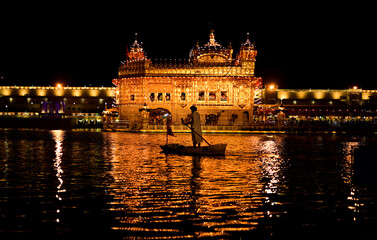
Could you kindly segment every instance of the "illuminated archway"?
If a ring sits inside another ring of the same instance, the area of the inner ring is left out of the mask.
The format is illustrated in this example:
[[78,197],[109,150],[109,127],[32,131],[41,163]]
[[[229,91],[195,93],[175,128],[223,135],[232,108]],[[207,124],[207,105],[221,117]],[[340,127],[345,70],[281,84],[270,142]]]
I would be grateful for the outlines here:
[[149,124],[152,125],[165,125],[167,121],[170,121],[170,123],[172,119],[172,115],[169,110],[168,110],[164,108],[155,108],[157,109],[152,109],[150,110],[149,119]]

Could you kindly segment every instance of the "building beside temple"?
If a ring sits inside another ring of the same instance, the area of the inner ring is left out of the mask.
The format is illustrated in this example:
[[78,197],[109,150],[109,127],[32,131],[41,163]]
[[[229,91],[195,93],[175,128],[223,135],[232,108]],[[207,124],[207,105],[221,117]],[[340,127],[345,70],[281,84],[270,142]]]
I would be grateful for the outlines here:
[[66,128],[77,127],[102,127],[103,120],[102,115],[103,111],[112,107],[115,95],[115,88],[107,87],[74,87],[52,86],[0,86],[0,122],[2,127],[46,127],[42,125],[46,123],[51,125],[50,127]]
[[119,69],[119,77],[113,80],[113,84],[117,86],[116,99],[119,109],[119,116],[121,120],[126,120],[140,128],[144,125],[153,124],[162,120],[166,114],[171,114],[173,124],[180,124],[180,118],[186,118],[190,111],[190,106],[197,106],[203,125],[227,125],[251,123],[253,114],[254,100],[261,97],[260,90],[262,79],[254,76],[254,72],[257,50],[248,35],[239,52],[234,56],[232,45],[230,43],[226,48],[216,41],[213,29],[209,36],[209,40],[205,45],[196,44],[190,52],[188,60],[168,61],[153,61],[148,58],[141,45],[136,38],[127,55],[126,61],[122,63]]
[[286,118],[306,119],[310,118],[315,119],[326,119],[330,120],[337,119],[366,119],[373,120],[377,115],[377,90],[365,90],[355,86],[348,89],[280,89],[275,85],[268,85],[262,91],[262,100],[263,104],[258,105],[258,109],[255,113],[255,117],[264,117],[269,115],[273,116],[282,109]]

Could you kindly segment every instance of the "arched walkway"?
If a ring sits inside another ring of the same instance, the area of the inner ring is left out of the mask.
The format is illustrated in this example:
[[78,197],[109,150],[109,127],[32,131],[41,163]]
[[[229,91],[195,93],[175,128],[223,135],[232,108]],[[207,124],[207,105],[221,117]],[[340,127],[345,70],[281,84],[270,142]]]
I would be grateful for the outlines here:
[[172,117],[172,116],[169,110],[162,108],[155,108],[157,109],[152,109],[150,110],[149,119],[149,125],[166,125],[167,121],[170,121],[171,123]]

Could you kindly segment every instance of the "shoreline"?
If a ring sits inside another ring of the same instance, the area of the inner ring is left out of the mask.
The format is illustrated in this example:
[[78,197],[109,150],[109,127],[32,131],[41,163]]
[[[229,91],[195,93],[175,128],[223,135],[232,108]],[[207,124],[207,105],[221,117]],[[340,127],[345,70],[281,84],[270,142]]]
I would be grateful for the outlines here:
[[[228,134],[241,135],[246,134],[254,135],[286,134],[299,135],[301,134],[306,135],[310,134],[331,135],[377,135],[377,132],[371,131],[372,132],[362,131],[304,131],[270,130],[203,130],[202,132],[205,134]],[[122,133],[161,134],[166,134],[166,129],[157,129],[153,130],[149,129],[142,130],[133,130],[119,129],[115,130],[111,129],[93,128],[78,128],[64,129],[30,128],[1,128],[0,126],[0,131],[43,131],[60,130],[78,132],[117,132]],[[191,133],[191,130],[173,130],[173,134],[185,134]]]
[[[264,134],[268,135],[271,134],[323,134],[346,135],[377,135],[377,132],[363,132],[357,131],[353,132],[349,131],[297,131],[275,130],[222,130],[203,130],[201,131],[205,134],[258,134],[262,135]],[[147,133],[153,133],[166,134],[166,130],[146,130],[126,131],[122,131],[116,130],[118,131],[109,131],[112,132],[124,132]],[[191,131],[180,130],[178,131],[173,131],[173,133],[191,133]],[[105,131],[107,130],[102,130]]]

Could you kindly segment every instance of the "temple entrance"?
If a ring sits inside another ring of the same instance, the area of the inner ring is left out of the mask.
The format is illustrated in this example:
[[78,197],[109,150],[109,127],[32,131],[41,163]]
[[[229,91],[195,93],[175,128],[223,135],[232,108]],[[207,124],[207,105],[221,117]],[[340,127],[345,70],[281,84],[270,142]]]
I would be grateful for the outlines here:
[[156,109],[152,109],[150,110],[149,119],[149,125],[166,125],[167,121],[170,121],[171,123],[172,117],[172,116],[169,110],[162,108],[158,108]]
[[218,125],[218,121],[220,116],[220,114],[206,114],[205,117],[205,125],[214,126]]
[[244,110],[242,117],[244,123],[248,123],[249,121],[249,112],[245,111]]

